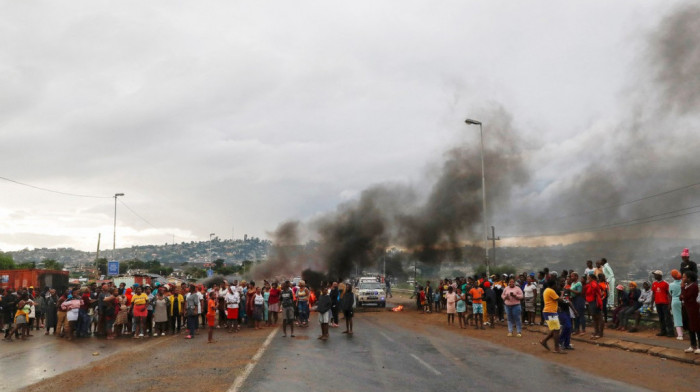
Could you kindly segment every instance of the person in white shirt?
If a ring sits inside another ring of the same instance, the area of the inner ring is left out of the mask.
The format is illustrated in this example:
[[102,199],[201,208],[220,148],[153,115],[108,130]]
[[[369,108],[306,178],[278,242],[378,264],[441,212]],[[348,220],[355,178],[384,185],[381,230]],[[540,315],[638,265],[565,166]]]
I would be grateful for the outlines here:
[[526,314],[525,319],[525,324],[535,325],[535,316],[536,312],[535,307],[536,299],[538,288],[533,275],[529,275],[527,278],[527,283],[523,290],[525,310]]
[[238,326],[238,316],[240,299],[240,295],[237,289],[234,287],[229,286],[227,291],[224,297],[226,305],[227,313],[227,325],[228,329],[227,332],[237,332],[239,327]]

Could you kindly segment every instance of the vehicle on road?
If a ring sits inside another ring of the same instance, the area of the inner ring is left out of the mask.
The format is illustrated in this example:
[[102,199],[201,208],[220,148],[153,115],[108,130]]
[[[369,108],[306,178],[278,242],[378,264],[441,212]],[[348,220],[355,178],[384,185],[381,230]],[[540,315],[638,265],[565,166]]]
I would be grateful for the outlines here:
[[375,280],[374,282],[360,281],[356,291],[357,297],[357,303],[358,307],[362,307],[368,304],[374,304],[379,307],[386,308],[386,294],[384,285]]

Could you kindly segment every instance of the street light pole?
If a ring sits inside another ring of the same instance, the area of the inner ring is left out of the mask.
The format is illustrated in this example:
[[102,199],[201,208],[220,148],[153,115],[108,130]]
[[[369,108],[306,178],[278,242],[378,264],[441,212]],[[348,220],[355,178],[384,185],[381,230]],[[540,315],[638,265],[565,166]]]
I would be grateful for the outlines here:
[[115,193],[114,197],[115,201],[114,208],[114,217],[113,238],[113,243],[112,260],[115,260],[116,238],[116,224],[117,204],[117,198],[120,196],[124,196],[124,193]]
[[210,233],[209,248],[209,262],[211,265],[212,261],[211,251],[212,241],[212,237],[216,234],[214,233]]
[[465,123],[469,125],[478,125],[480,129],[480,147],[481,155],[482,177],[482,206],[483,210],[482,213],[483,217],[484,235],[484,245],[485,257],[486,271],[487,277],[490,276],[490,270],[488,254],[488,229],[486,221],[486,194],[485,175],[484,152],[483,131],[482,126],[482,122],[470,119],[466,119]]

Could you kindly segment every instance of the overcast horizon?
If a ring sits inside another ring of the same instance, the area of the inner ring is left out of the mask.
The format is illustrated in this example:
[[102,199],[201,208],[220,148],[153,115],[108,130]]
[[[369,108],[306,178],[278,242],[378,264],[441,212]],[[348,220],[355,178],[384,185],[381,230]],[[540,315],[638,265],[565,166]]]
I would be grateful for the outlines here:
[[[0,250],[68,247],[93,252],[101,232],[101,249],[112,249],[114,193],[124,193],[117,204],[116,247],[208,240],[210,232],[222,239],[241,238],[245,235],[265,238],[287,219],[309,221],[359,197],[363,190],[378,184],[397,184],[414,189],[421,198],[429,192],[449,148],[479,145],[478,127],[465,125],[466,117],[483,121],[485,144],[498,150],[489,127],[496,123],[513,133],[530,176],[488,210],[489,223],[511,238],[500,245],[570,242],[602,236],[568,232],[631,220],[693,205],[698,188],[688,190],[687,198],[599,217],[559,225],[527,223],[605,206],[700,182],[693,174],[700,163],[690,162],[682,173],[677,170],[700,147],[697,78],[698,43],[681,41],[678,53],[689,58],[682,92],[664,90],[677,81],[662,80],[669,67],[660,56],[676,57],[676,52],[663,54],[674,20],[700,8],[687,1],[627,1],[613,2],[490,1],[313,3],[307,2],[234,3],[221,1],[191,4],[90,1],[58,2],[2,2],[0,17],[0,147],[0,177],[74,196],[49,192],[0,179]],[[654,225],[614,234],[622,238],[638,236],[697,238],[698,215],[690,215],[660,229]],[[596,167],[602,167],[616,190],[592,188],[604,198],[591,196],[574,205],[569,195],[583,193],[573,183]],[[522,236],[557,233],[544,242]],[[481,241],[479,236],[466,232],[463,242]]]

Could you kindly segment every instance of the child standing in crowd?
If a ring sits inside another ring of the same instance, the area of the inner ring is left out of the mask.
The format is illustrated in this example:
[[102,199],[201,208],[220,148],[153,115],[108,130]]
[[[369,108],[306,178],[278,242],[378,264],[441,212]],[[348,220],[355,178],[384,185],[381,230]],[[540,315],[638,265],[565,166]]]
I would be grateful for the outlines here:
[[216,293],[213,291],[208,294],[209,298],[207,302],[207,313],[206,313],[208,329],[208,339],[207,343],[213,343],[213,334],[216,324],[217,303],[216,298]]
[[466,307],[465,295],[461,289],[457,289],[457,293],[458,299],[456,306],[457,316],[459,323],[460,329],[466,329],[466,321],[465,317]]
[[445,298],[446,298],[446,302],[447,324],[450,325],[454,325],[454,319],[456,312],[456,307],[457,297],[453,290],[453,286],[448,286],[447,291]]
[[469,292],[472,302],[473,313],[475,324],[475,329],[485,329],[483,323],[483,306],[482,302],[483,294],[483,289],[475,285]]

